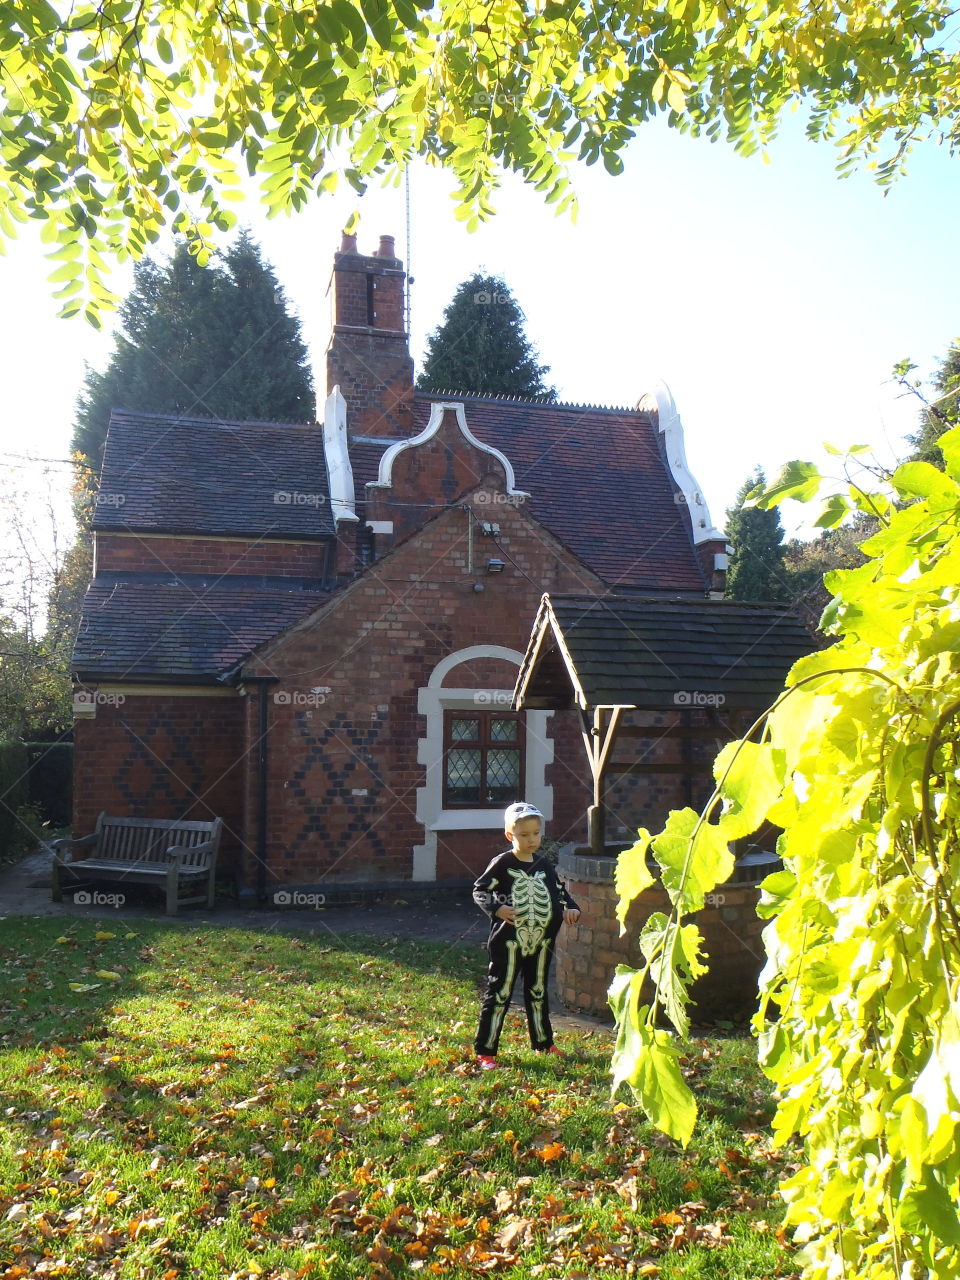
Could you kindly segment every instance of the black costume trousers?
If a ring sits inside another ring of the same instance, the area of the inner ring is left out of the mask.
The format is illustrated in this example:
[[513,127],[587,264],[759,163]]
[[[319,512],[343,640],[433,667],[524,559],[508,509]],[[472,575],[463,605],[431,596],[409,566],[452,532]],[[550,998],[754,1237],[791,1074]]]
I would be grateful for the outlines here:
[[504,1020],[518,975],[522,977],[528,1031],[532,1048],[543,1051],[554,1045],[549,1013],[547,989],[556,933],[544,938],[531,955],[523,956],[516,938],[495,937],[490,940],[487,984],[482,1003],[475,1047],[477,1054],[495,1056]]

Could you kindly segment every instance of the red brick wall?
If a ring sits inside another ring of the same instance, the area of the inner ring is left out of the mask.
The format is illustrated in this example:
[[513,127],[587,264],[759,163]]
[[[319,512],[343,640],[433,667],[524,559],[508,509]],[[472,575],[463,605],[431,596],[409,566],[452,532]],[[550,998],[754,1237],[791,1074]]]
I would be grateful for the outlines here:
[[341,252],[335,255],[332,285],[333,291],[333,325],[371,328],[402,333],[404,329],[404,289],[405,273],[399,260],[392,257]]
[[[336,256],[332,282],[333,329],[327,353],[327,391],[339,385],[349,407],[348,419],[350,435],[404,436],[412,434],[413,363],[408,350],[403,311],[405,276],[400,262],[395,258],[339,252]],[[372,295],[367,291],[372,281]]]
[[91,832],[102,809],[114,816],[201,820],[222,817],[225,825],[218,862],[218,877],[228,878],[238,861],[243,837],[243,733],[241,699],[158,695],[126,695],[119,705],[98,704],[95,719],[78,719],[75,725],[73,833],[77,836]]
[[[425,768],[417,759],[418,741],[425,733],[425,718],[417,712],[417,694],[443,656],[472,645],[497,644],[524,652],[542,591],[584,591],[585,571],[519,509],[505,506],[500,512],[502,555],[527,565],[525,572],[510,567],[502,574],[466,573],[467,513],[449,509],[351,584],[307,627],[296,630],[266,651],[252,673],[276,675],[278,682],[270,696],[270,868],[282,884],[310,884],[324,877],[342,881],[410,879],[413,847],[423,843],[424,831],[416,819],[417,789],[425,784]],[[464,880],[478,873],[502,846],[498,831],[441,833],[438,843],[438,875]],[[574,785],[582,765],[583,747],[577,739],[573,774],[566,772],[556,793],[561,825],[570,825],[586,803]],[[492,674],[501,688],[504,667],[478,671],[477,687],[484,687]]]
[[325,548],[322,543],[299,543],[168,537],[150,537],[100,533],[96,535],[97,571],[134,572],[166,572],[283,576],[321,578],[324,572]]
[[[606,882],[582,880],[567,874],[566,884],[582,911],[577,925],[564,925],[558,942],[556,968],[557,988],[563,1002],[571,1009],[602,1017],[612,1017],[607,1000],[607,991],[618,963],[638,968],[643,964],[637,940],[644,921],[655,911],[669,912],[669,899],[658,885],[646,891],[631,904],[625,935],[621,937],[615,913],[617,899],[612,879]],[[765,959],[761,933],[764,923],[755,914],[760,889],[756,884],[734,884],[718,887],[703,910],[690,917],[704,936],[710,971],[693,985],[691,1017],[703,1019],[745,1014],[755,1007],[758,977]]]
[[[504,489],[505,478],[502,466],[487,452],[469,444],[459,430],[455,410],[446,410],[438,433],[423,444],[401,451],[393,462],[390,490],[368,487],[368,518],[372,520],[391,520],[394,525],[394,538],[399,540],[418,528],[440,504],[451,504],[483,482],[493,489]],[[497,553],[494,544],[477,532],[474,541],[474,554],[482,564]],[[478,511],[478,519],[490,521],[490,507]]]
[[587,837],[586,811],[592,800],[592,788],[590,771],[580,729],[579,713],[573,709],[554,712],[549,722],[555,745],[555,758],[547,770],[547,782],[553,786],[554,804],[554,817],[547,829],[547,836],[561,844],[572,841],[583,843]]

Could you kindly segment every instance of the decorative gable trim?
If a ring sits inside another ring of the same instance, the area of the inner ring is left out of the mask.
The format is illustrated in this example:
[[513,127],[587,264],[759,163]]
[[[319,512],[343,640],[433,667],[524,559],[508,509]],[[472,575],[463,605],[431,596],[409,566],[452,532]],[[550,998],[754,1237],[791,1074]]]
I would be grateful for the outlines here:
[[395,443],[388,448],[381,457],[378,478],[368,483],[367,488],[392,488],[392,472],[394,461],[405,450],[424,444],[439,432],[445,411],[454,410],[459,429],[466,441],[478,450],[491,456],[504,468],[508,494],[526,498],[532,495],[517,489],[513,467],[506,455],[496,448],[483,443],[474,436],[466,422],[465,407],[462,402],[440,401],[432,404],[430,417],[426,427],[416,436],[408,440]]
[[332,515],[335,521],[358,521],[355,506],[355,487],[347,440],[347,416],[346,403],[338,385],[329,394],[325,403],[323,429],[323,448],[327,467]]
[[714,526],[705,499],[690,469],[685,456],[684,431],[673,397],[666,383],[660,381],[655,385],[654,390],[642,399],[638,408],[653,408],[644,401],[654,400],[659,420],[659,429],[667,462],[674,480],[689,511],[695,545],[715,541],[725,541],[725,534]]

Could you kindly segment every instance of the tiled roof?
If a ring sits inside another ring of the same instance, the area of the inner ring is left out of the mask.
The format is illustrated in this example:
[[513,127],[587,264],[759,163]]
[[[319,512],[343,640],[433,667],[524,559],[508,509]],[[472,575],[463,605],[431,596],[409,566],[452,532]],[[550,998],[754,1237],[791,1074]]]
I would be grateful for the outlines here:
[[816,647],[804,627],[785,605],[720,601],[609,596],[604,597],[544,595],[518,681],[522,707],[561,708],[578,704],[574,690],[580,688],[588,706],[633,706],[652,709],[710,706],[764,709],[776,697],[793,662]]
[[[702,592],[707,588],[694,551],[687,508],[675,500],[676,488],[659,449],[657,428],[645,412],[519,401],[503,398],[462,396],[467,424],[478,440],[502,451],[514,466],[517,489],[531,493],[524,507],[610,585],[658,591]],[[427,424],[432,403],[445,397],[416,395],[414,413],[420,430]]]
[[94,524],[96,531],[141,531],[309,539],[328,537],[334,533],[321,431],[317,426],[253,422],[240,423],[113,410],[107,439]]
[[72,665],[81,680],[172,679],[210,683],[257,647],[328,599],[328,594],[290,579],[253,579],[238,577],[168,576],[141,574],[127,576],[116,574],[95,577],[87,591]]

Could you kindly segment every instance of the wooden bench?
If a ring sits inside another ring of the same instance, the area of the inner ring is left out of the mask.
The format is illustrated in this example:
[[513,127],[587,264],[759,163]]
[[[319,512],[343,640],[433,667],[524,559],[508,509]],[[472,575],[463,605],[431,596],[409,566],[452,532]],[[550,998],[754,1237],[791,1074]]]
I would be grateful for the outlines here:
[[[212,908],[214,904],[216,861],[223,823],[220,817],[209,822],[110,817],[102,811],[93,833],[79,839],[59,839],[53,842],[52,896],[54,901],[62,901],[63,889],[69,885],[102,881],[159,885],[166,888],[166,914],[175,915],[180,904],[204,903]],[[91,848],[89,856],[76,857],[76,851]]]

